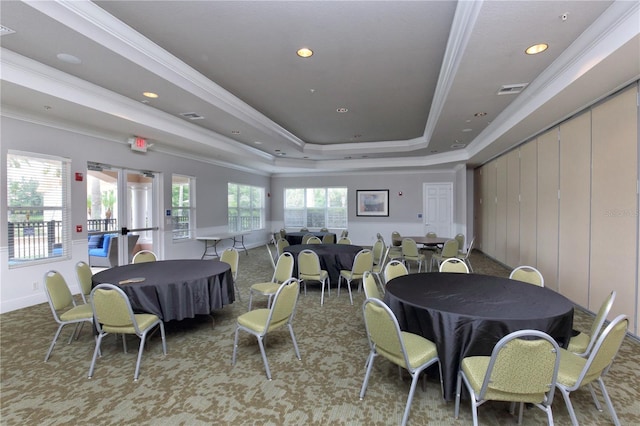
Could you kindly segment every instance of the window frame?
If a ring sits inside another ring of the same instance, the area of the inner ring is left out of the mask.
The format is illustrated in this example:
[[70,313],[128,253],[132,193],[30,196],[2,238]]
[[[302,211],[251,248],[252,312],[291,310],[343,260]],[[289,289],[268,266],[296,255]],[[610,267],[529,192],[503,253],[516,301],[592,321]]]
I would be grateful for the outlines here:
[[[300,227],[317,228],[347,229],[348,225],[348,216],[349,206],[348,187],[331,187],[294,187],[284,188],[283,195],[283,208],[284,216],[283,220],[285,228],[296,228]],[[341,207],[331,206],[330,190],[344,190],[345,205]],[[288,191],[302,191],[303,197],[302,206],[298,206],[288,207]],[[319,190],[323,190],[325,203],[323,207],[309,205],[309,198],[314,192]],[[323,224],[313,224],[309,223],[309,215],[311,210],[324,210],[324,220]],[[343,218],[344,226],[340,226],[340,224],[331,221],[332,211],[344,209],[344,214]],[[296,212],[295,216],[297,216],[303,221],[299,222],[290,222],[292,215],[288,215],[287,212]]]
[[[256,231],[265,229],[266,213],[266,189],[260,186],[236,183],[237,182],[228,182],[227,186],[228,192],[227,207],[228,215],[228,231],[232,233]],[[240,196],[242,192],[240,188],[245,188],[249,190],[250,197],[249,201],[250,205],[246,207],[241,206],[241,201]],[[243,229],[242,224],[242,219],[241,210],[250,210],[249,229]],[[231,206],[230,199],[231,195],[235,195],[236,202],[234,207]],[[236,188],[235,194],[230,193],[232,185]],[[231,209],[237,209],[237,214],[232,214]],[[259,224],[255,225],[256,217]],[[257,204],[256,197],[260,198]],[[254,215],[257,210],[258,214]]]
[[[172,173],[171,178],[171,197],[172,241],[176,242],[179,241],[191,240],[195,237],[196,221],[196,178],[192,176],[175,173]],[[181,183],[174,183],[174,178],[186,179],[189,193],[188,206],[182,206],[174,204],[174,198],[173,196],[174,186]],[[188,210],[187,222],[181,222],[176,218],[183,217],[175,214],[178,211],[183,211]],[[179,226],[185,223],[187,224],[186,229],[183,229]]]

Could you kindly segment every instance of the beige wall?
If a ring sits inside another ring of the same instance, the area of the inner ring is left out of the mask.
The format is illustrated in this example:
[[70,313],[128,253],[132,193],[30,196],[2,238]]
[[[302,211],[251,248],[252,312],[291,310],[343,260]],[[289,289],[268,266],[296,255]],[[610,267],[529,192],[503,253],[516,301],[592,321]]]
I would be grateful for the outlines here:
[[615,289],[618,295],[608,319],[626,313],[631,319],[630,331],[637,336],[640,329],[638,310],[640,299],[638,284],[639,260],[638,243],[640,232],[638,209],[638,85],[634,85],[532,139],[514,150],[482,166],[475,176],[479,179],[482,199],[477,222],[483,224],[478,233],[481,250],[510,267],[526,264],[537,267],[544,274],[546,286],[560,292],[581,306],[595,312],[609,293]]

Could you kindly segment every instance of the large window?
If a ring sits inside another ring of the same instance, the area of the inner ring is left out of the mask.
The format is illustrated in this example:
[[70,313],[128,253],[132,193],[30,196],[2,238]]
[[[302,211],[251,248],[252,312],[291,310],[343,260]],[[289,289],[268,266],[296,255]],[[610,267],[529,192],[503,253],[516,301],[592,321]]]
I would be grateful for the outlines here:
[[191,238],[193,229],[195,228],[194,224],[195,216],[195,178],[187,176],[177,175],[172,175],[172,225],[173,239],[175,240]]
[[9,261],[10,267],[46,259],[67,256],[70,246],[70,229],[69,212],[70,201],[69,160],[64,158],[14,151],[9,151],[7,155],[7,171],[8,243]]
[[346,229],[348,217],[347,199],[347,188],[285,188],[284,227],[295,228],[299,227],[318,228],[326,227],[331,228]]
[[232,183],[228,183],[228,223],[230,232],[239,232],[264,229],[265,211],[264,188],[238,184]]

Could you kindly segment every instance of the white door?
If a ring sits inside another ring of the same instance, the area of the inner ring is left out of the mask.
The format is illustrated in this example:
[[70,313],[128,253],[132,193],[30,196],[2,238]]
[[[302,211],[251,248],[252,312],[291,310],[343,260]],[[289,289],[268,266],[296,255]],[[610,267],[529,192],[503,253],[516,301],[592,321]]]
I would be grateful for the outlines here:
[[424,195],[424,211],[423,215],[424,219],[424,232],[434,232],[440,237],[453,238],[453,195],[452,193],[453,183],[424,183],[423,187]]

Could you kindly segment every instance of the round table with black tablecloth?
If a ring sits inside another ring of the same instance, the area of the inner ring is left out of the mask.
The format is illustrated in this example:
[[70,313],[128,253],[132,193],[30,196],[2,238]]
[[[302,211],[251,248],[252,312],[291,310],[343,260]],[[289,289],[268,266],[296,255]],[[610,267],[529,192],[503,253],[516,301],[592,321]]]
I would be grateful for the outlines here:
[[230,266],[226,263],[215,260],[199,260],[187,259],[183,260],[168,260],[125,265],[107,269],[92,276],[93,287],[103,282],[117,285],[128,295],[134,311],[157,314],[164,322],[193,318],[197,315],[209,315],[214,309],[219,309],[235,300],[233,281]]
[[333,235],[333,242],[336,242],[336,237],[335,233],[327,232],[317,232],[309,231],[307,232],[288,232],[285,234],[285,238],[289,243],[291,245],[300,245],[302,241],[303,235],[311,234],[321,239],[322,240],[325,235]]
[[318,255],[320,263],[322,269],[327,271],[332,284],[337,284],[341,270],[351,270],[355,258],[358,252],[362,250],[361,246],[342,244],[299,244],[286,247],[284,251],[293,254],[296,260],[294,268],[294,276],[297,276],[297,258],[300,252],[305,249],[313,250]]
[[385,301],[395,314],[402,330],[421,335],[436,343],[443,373],[445,400],[453,400],[458,370],[462,359],[469,356],[490,355],[493,348],[500,339],[511,332],[523,329],[535,329],[548,333],[562,346],[566,346],[571,335],[574,305],[569,299],[550,289],[510,279],[478,274],[446,273],[435,272],[412,274],[392,279],[386,286]]

